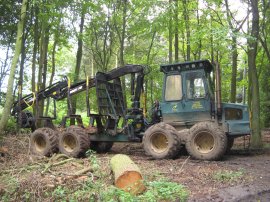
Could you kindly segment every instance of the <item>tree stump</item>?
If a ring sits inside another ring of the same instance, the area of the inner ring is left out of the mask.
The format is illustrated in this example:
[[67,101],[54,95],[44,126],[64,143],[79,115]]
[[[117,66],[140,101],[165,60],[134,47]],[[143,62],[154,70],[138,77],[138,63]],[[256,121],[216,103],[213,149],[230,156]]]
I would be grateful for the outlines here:
[[133,194],[137,194],[142,193],[145,189],[145,187],[142,180],[143,180],[139,167],[126,155],[118,154],[114,156],[113,156],[110,162],[111,168],[114,174],[114,180],[115,186],[125,191]]

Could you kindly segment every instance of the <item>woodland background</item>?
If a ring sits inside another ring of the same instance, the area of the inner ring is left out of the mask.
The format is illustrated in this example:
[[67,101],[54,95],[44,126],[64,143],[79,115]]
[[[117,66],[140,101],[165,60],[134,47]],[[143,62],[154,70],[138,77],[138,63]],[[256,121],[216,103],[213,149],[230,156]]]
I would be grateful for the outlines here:
[[[10,109],[14,99],[18,98],[18,93],[25,95],[44,88],[65,76],[70,77],[73,83],[84,79],[88,76],[93,77],[97,71],[108,71],[113,68],[129,64],[141,64],[150,66],[151,72],[146,76],[145,89],[147,96],[148,110],[156,98],[161,100],[162,75],[159,71],[160,64],[206,59],[220,63],[222,71],[222,94],[223,102],[236,102],[238,96],[242,95],[244,104],[249,104],[252,130],[252,143],[254,147],[260,147],[261,128],[270,126],[270,39],[269,33],[270,27],[270,2],[266,0],[242,0],[238,1],[230,0],[183,0],[151,1],[131,0],[103,0],[95,1],[79,0],[75,1],[47,0],[11,0],[5,1],[1,0],[0,7],[0,71],[1,107],[2,115],[0,123],[0,131],[10,131],[15,128],[14,120],[9,118]],[[80,93],[73,102],[78,114],[85,113],[84,93]],[[51,112],[50,99],[40,103],[41,112],[48,116]],[[58,102],[58,120],[67,113],[66,101]],[[95,111],[95,100],[91,104]],[[129,77],[124,81],[129,84]],[[129,101],[128,90],[126,93]]]

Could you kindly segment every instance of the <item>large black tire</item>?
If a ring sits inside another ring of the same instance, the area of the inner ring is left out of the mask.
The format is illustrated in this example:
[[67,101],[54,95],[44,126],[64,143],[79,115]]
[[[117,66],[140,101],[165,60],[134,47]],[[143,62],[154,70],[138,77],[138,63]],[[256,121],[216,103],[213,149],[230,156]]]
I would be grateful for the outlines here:
[[50,128],[44,127],[45,128],[40,128],[36,130],[31,134],[30,141],[30,148],[32,153],[35,154],[43,156],[50,156],[58,150],[58,137],[57,132]]
[[229,154],[231,150],[231,149],[233,146],[234,142],[234,138],[230,137],[228,137],[227,145],[226,154]]
[[155,159],[167,159],[176,157],[178,155],[180,142],[177,135],[177,132],[174,127],[171,126],[162,122],[157,124],[156,124],[147,129],[143,137],[143,147],[146,153],[146,154],[151,156]]
[[89,136],[84,129],[78,126],[70,126],[60,135],[59,140],[59,148],[60,152],[67,155],[67,156],[74,157],[79,157],[84,155],[85,153],[89,148],[90,141]]
[[109,152],[113,145],[113,142],[103,142],[91,141],[90,144],[90,149],[96,151],[98,153],[104,153]]
[[194,159],[205,160],[219,160],[223,156],[226,151],[227,147],[227,137],[223,130],[215,123],[209,122],[203,122],[195,124],[190,130],[190,133],[186,141],[186,148],[188,152]]

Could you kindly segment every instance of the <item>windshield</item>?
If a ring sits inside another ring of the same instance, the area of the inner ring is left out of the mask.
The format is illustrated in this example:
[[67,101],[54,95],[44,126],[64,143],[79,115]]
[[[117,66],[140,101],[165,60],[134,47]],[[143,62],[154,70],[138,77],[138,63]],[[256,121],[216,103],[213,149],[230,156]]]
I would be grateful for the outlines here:
[[182,82],[181,75],[170,75],[166,77],[166,83],[165,96],[165,100],[167,101],[171,101],[178,100],[182,99]]

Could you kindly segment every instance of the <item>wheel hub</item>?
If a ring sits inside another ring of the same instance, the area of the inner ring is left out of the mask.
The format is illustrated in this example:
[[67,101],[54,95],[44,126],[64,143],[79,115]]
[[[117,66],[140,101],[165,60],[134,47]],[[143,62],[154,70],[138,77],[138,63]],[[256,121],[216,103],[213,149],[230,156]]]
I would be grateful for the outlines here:
[[37,151],[41,153],[42,152],[45,150],[46,146],[46,140],[41,136],[37,136],[34,141],[34,144]]
[[67,152],[72,152],[76,147],[76,139],[71,135],[66,135],[63,139],[63,145],[64,147]]
[[168,148],[168,140],[166,136],[162,133],[155,133],[151,136],[151,140],[150,138],[152,144],[151,145],[153,150],[158,153],[161,153],[167,150]]
[[194,143],[196,150],[200,152],[200,153],[204,153],[205,154],[211,152],[214,148],[215,144],[214,137],[209,132],[203,131],[205,132],[201,132],[198,134],[197,135],[194,141]]

